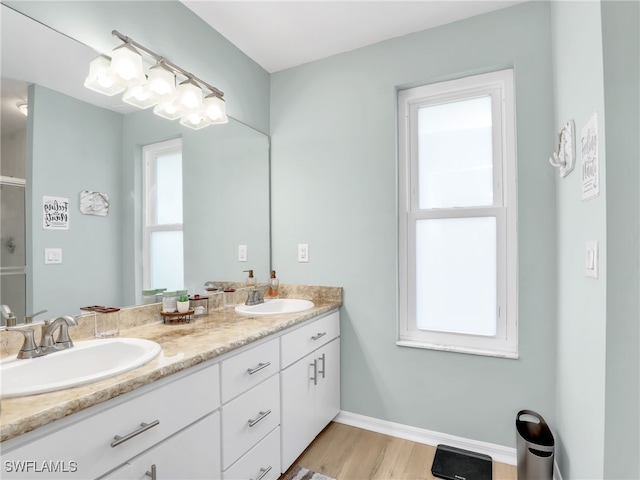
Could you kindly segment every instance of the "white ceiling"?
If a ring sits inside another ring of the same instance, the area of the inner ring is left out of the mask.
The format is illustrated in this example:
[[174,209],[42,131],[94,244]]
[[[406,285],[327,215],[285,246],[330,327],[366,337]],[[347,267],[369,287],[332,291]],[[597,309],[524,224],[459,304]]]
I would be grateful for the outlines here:
[[411,1],[397,0],[376,1],[362,0],[341,1],[295,0],[282,1],[256,0],[180,0],[185,5],[266,70],[271,73],[396,37],[446,24],[520,3],[525,0],[415,0]]

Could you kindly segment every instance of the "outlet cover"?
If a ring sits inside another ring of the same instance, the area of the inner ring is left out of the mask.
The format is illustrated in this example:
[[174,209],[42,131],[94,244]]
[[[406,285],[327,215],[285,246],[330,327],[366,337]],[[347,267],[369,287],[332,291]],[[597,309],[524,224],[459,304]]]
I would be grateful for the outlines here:
[[44,248],[44,264],[62,264],[62,248]]
[[592,278],[598,278],[599,256],[598,245],[598,241],[586,241],[585,260],[585,276]]
[[308,244],[298,244],[298,262],[301,263],[308,263],[309,261],[309,255]]
[[247,245],[238,245],[238,261],[241,262],[246,262],[247,260]]

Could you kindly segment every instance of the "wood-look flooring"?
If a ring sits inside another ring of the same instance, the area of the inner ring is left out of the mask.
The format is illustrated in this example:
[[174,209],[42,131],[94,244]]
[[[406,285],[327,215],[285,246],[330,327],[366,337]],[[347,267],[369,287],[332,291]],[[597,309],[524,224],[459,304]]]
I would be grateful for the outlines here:
[[[301,455],[280,479],[282,480],[298,465],[305,467],[338,480],[411,480],[434,479],[430,472],[436,449],[435,447],[381,434],[342,424],[332,422]],[[517,480],[517,470],[515,466],[500,463],[493,461],[493,480]]]

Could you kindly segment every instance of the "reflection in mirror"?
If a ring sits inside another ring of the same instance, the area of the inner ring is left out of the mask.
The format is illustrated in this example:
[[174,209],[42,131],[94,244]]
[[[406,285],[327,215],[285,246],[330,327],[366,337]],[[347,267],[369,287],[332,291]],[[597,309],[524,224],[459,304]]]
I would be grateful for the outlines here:
[[[2,129],[3,177],[26,178],[26,188],[24,222],[23,298],[15,294],[15,287],[5,289],[7,268],[17,259],[6,253],[4,203],[2,221],[2,304],[8,304],[20,321],[28,314],[47,308],[44,318],[79,313],[79,307],[90,305],[125,306],[140,303],[143,288],[142,225],[142,146],[181,137],[183,148],[183,170],[184,288],[193,293],[202,293],[207,280],[241,281],[247,268],[254,269],[259,278],[266,279],[270,268],[269,221],[269,144],[268,137],[232,119],[226,124],[195,131],[154,115],[150,110],[118,111],[120,106],[102,107],[51,87],[35,72],[24,71],[24,66],[35,63],[25,58],[24,43],[13,37],[11,42],[2,41],[2,94],[13,82],[28,85],[29,116],[21,145],[25,152],[24,173],[5,173],[5,144],[4,97]],[[79,56],[60,54],[66,58],[80,58],[82,75],[72,80],[81,86],[88,68],[85,58],[94,58],[95,52],[7,8],[2,5],[2,37],[16,30],[39,28],[72,44],[74,51],[81,47],[89,51]],[[105,216],[85,214],[80,211],[80,195],[82,191],[97,192],[109,198],[108,212]],[[44,263],[50,248],[61,253],[61,263]],[[248,245],[248,262],[238,262],[238,245]],[[20,45],[21,62],[11,61],[11,47]],[[60,222],[46,225],[46,213],[63,213],[51,218]],[[32,46],[42,45],[35,36],[26,42]],[[109,97],[93,94],[102,102]],[[67,202],[68,210],[59,210]],[[18,63],[20,68],[9,68]]]

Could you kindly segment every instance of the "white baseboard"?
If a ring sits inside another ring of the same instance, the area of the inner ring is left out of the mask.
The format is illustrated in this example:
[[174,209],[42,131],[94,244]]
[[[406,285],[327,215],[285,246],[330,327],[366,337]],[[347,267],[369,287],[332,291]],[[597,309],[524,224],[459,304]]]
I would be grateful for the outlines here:
[[512,465],[516,465],[517,457],[515,448],[508,447],[469,439],[410,426],[378,419],[345,411],[341,411],[334,420],[336,422],[420,443],[435,446],[443,444],[488,455],[495,461]]
[[[469,439],[392,422],[345,411],[341,411],[334,420],[336,422],[395,437],[433,446],[440,444],[446,444],[451,446],[484,454],[491,456],[493,460],[510,465],[517,465],[517,453],[515,448],[508,447]],[[554,463],[553,480],[563,480],[556,461]]]

